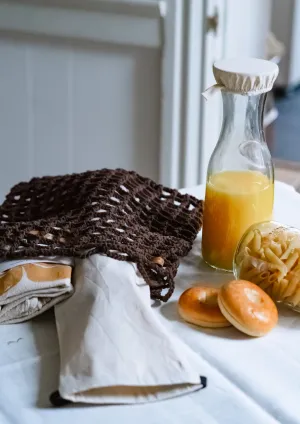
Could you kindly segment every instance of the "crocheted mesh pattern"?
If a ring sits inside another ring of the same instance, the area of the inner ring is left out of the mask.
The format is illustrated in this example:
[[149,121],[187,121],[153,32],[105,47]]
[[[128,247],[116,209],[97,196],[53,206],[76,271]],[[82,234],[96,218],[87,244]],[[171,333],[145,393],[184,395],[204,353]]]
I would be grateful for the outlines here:
[[0,256],[4,259],[57,255],[72,256],[81,258],[98,253],[120,260],[135,262],[139,271],[150,287],[152,298],[165,301],[169,299],[174,289],[174,280],[178,267],[180,258],[187,255],[202,224],[203,202],[189,195],[182,195],[176,190],[167,188],[137,174],[120,169],[114,170],[103,169],[76,174],[52,177],[34,178],[29,182],[23,182],[13,187],[0,208]]

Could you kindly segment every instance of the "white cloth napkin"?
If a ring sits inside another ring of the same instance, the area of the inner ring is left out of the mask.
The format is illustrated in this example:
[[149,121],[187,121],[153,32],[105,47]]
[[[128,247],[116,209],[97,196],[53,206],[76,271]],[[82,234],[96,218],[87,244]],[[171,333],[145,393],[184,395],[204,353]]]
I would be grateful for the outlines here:
[[[73,290],[71,282],[71,272],[70,268],[74,261],[68,258],[56,257],[51,258],[20,260],[7,261],[0,263],[0,324],[11,324],[25,321],[34,317],[42,313],[63,300],[72,294]],[[28,267],[30,264],[35,266]]]
[[149,288],[137,271],[135,265],[98,255],[94,255],[89,258],[76,261],[74,279],[75,291],[72,297],[55,307],[56,322],[58,333],[61,361],[59,391],[61,397],[76,402],[97,403],[101,404],[108,403],[122,404],[127,403],[138,403],[169,398],[200,389],[203,385],[200,378],[201,368],[199,357],[179,339],[163,326],[151,306]]

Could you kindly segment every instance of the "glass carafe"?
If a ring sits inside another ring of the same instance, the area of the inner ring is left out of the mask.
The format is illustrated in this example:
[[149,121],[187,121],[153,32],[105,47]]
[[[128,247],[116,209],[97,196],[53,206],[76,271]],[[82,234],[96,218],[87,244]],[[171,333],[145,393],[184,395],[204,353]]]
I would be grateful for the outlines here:
[[263,125],[263,114],[266,94],[238,94],[222,89],[223,105],[223,122],[218,142],[211,157],[208,167],[203,225],[202,246],[202,255],[204,260],[213,267],[228,271],[232,270],[235,251],[241,237],[249,226],[257,222],[272,220],[274,193],[274,174],[271,156],[264,138]]

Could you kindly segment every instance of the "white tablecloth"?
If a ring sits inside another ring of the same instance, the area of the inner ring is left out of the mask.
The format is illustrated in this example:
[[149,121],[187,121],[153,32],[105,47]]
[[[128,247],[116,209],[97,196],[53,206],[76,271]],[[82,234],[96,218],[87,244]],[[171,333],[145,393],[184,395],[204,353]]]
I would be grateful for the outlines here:
[[[247,337],[232,328],[212,330],[198,329],[181,321],[176,312],[176,302],[181,292],[196,280],[217,286],[232,277],[228,274],[223,274],[212,270],[200,261],[199,255],[200,241],[198,238],[192,252],[181,264],[176,281],[176,290],[171,300],[166,304],[154,307],[166,326],[177,334],[198,353],[203,363],[203,374],[209,379],[207,388],[193,394],[166,401],[149,404],[132,406],[74,406],[56,409],[49,405],[49,394],[58,388],[59,359],[58,346],[53,313],[51,311],[27,323],[4,326],[0,326],[0,423],[33,424],[48,423],[63,424],[102,423],[145,424],[220,423],[237,424],[300,423],[300,315],[289,311],[280,311],[279,325],[267,337],[256,339]],[[300,196],[290,187],[277,182],[275,194],[275,220],[300,227]],[[200,186],[187,191],[202,199],[204,194],[204,188]]]

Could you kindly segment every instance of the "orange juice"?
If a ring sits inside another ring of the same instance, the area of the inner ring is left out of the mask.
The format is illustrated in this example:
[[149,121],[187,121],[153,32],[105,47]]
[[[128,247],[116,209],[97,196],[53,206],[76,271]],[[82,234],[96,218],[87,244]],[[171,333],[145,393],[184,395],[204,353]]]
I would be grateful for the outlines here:
[[257,222],[264,221],[272,219],[272,215],[274,195],[274,186],[268,177],[257,171],[224,171],[210,176],[206,188],[206,192],[203,221],[202,254],[205,261],[212,266],[227,270],[232,270],[234,253],[240,238],[249,226]]

